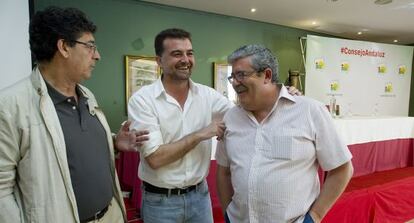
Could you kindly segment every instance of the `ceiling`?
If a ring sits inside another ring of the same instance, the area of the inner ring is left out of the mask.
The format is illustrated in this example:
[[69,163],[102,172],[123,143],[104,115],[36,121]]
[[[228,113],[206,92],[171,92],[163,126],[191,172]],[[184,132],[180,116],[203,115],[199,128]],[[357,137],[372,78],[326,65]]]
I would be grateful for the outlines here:
[[[414,44],[414,0],[394,0],[388,4],[382,5],[374,4],[375,0],[143,0],[143,1],[207,12],[238,17],[258,21],[281,25],[328,34],[340,37],[353,39],[395,44],[393,40],[398,40],[398,44]],[[255,8],[257,12],[251,13],[250,8]],[[358,32],[363,32],[359,36]]]

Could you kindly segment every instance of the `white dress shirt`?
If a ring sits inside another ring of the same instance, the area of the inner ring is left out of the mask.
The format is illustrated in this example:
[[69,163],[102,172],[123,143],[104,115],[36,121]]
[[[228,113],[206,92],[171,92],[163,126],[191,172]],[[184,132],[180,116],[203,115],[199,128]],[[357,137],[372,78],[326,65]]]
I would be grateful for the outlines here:
[[140,149],[140,154],[141,158],[138,173],[139,177],[144,181],[156,186],[166,188],[182,188],[200,183],[207,176],[210,164],[211,152],[211,139],[202,141],[182,158],[174,162],[155,170],[150,167],[144,158],[156,151],[160,145],[176,142],[185,136],[207,126],[211,123],[213,117],[223,117],[225,112],[234,105],[229,100],[210,87],[195,83],[190,80],[190,89],[183,110],[175,99],[167,94],[162,83],[161,78],[149,86],[144,86],[130,98],[128,106],[129,119],[133,121],[131,125],[131,129],[145,129],[150,131],[149,139]]
[[304,215],[318,196],[320,187],[317,171],[319,165],[325,170],[331,170],[345,163],[351,159],[351,155],[347,147],[338,136],[329,113],[324,105],[312,99],[300,96],[293,96],[289,95],[286,88],[282,85],[279,97],[272,110],[262,123],[258,123],[252,114],[239,106],[230,109],[224,118],[227,127],[224,140],[218,143],[216,158],[218,164],[225,167],[229,167],[231,172],[231,180],[234,190],[232,200],[226,210],[231,222],[245,223],[294,222],[302,222]]

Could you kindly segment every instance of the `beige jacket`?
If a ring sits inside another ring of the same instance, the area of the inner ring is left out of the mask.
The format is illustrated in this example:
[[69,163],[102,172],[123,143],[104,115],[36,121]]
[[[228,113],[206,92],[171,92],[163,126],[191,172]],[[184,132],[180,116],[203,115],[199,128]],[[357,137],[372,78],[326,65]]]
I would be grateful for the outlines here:
[[[44,81],[37,67],[29,77],[4,90],[0,91],[0,223],[34,222],[45,223],[66,223],[79,222],[76,200],[72,186],[66,154],[64,137],[56,111]],[[111,157],[112,178],[114,183],[113,188],[115,197],[123,211],[124,221],[126,222],[125,208],[123,204],[119,183],[115,172],[113,143],[109,126],[92,93],[84,87],[80,86],[88,100],[90,113],[97,116],[106,131]]]

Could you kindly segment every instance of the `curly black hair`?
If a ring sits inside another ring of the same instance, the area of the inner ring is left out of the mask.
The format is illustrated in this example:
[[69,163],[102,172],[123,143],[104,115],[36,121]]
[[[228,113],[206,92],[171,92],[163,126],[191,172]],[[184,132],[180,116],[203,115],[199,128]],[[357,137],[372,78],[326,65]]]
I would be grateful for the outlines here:
[[182,29],[174,28],[170,28],[172,29],[167,29],[160,32],[156,37],[154,43],[155,52],[157,56],[161,56],[164,50],[164,46],[163,44],[164,40],[168,38],[177,39],[189,39],[191,43],[191,34],[188,32]]
[[81,37],[83,33],[95,33],[97,27],[86,16],[83,12],[75,8],[61,8],[52,6],[40,11],[36,12],[30,21],[29,30],[29,37],[30,47],[34,60],[38,62],[50,62],[57,50],[57,42],[60,38],[66,40],[70,46],[74,45],[74,41]]

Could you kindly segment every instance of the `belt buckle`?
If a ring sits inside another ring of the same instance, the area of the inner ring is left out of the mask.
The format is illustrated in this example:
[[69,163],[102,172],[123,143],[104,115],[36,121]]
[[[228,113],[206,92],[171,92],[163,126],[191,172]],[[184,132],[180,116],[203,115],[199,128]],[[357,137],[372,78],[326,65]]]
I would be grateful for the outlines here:
[[183,194],[190,193],[188,192],[192,191],[192,188],[191,190],[192,186],[190,186],[182,189],[180,189],[178,191],[178,195]]

